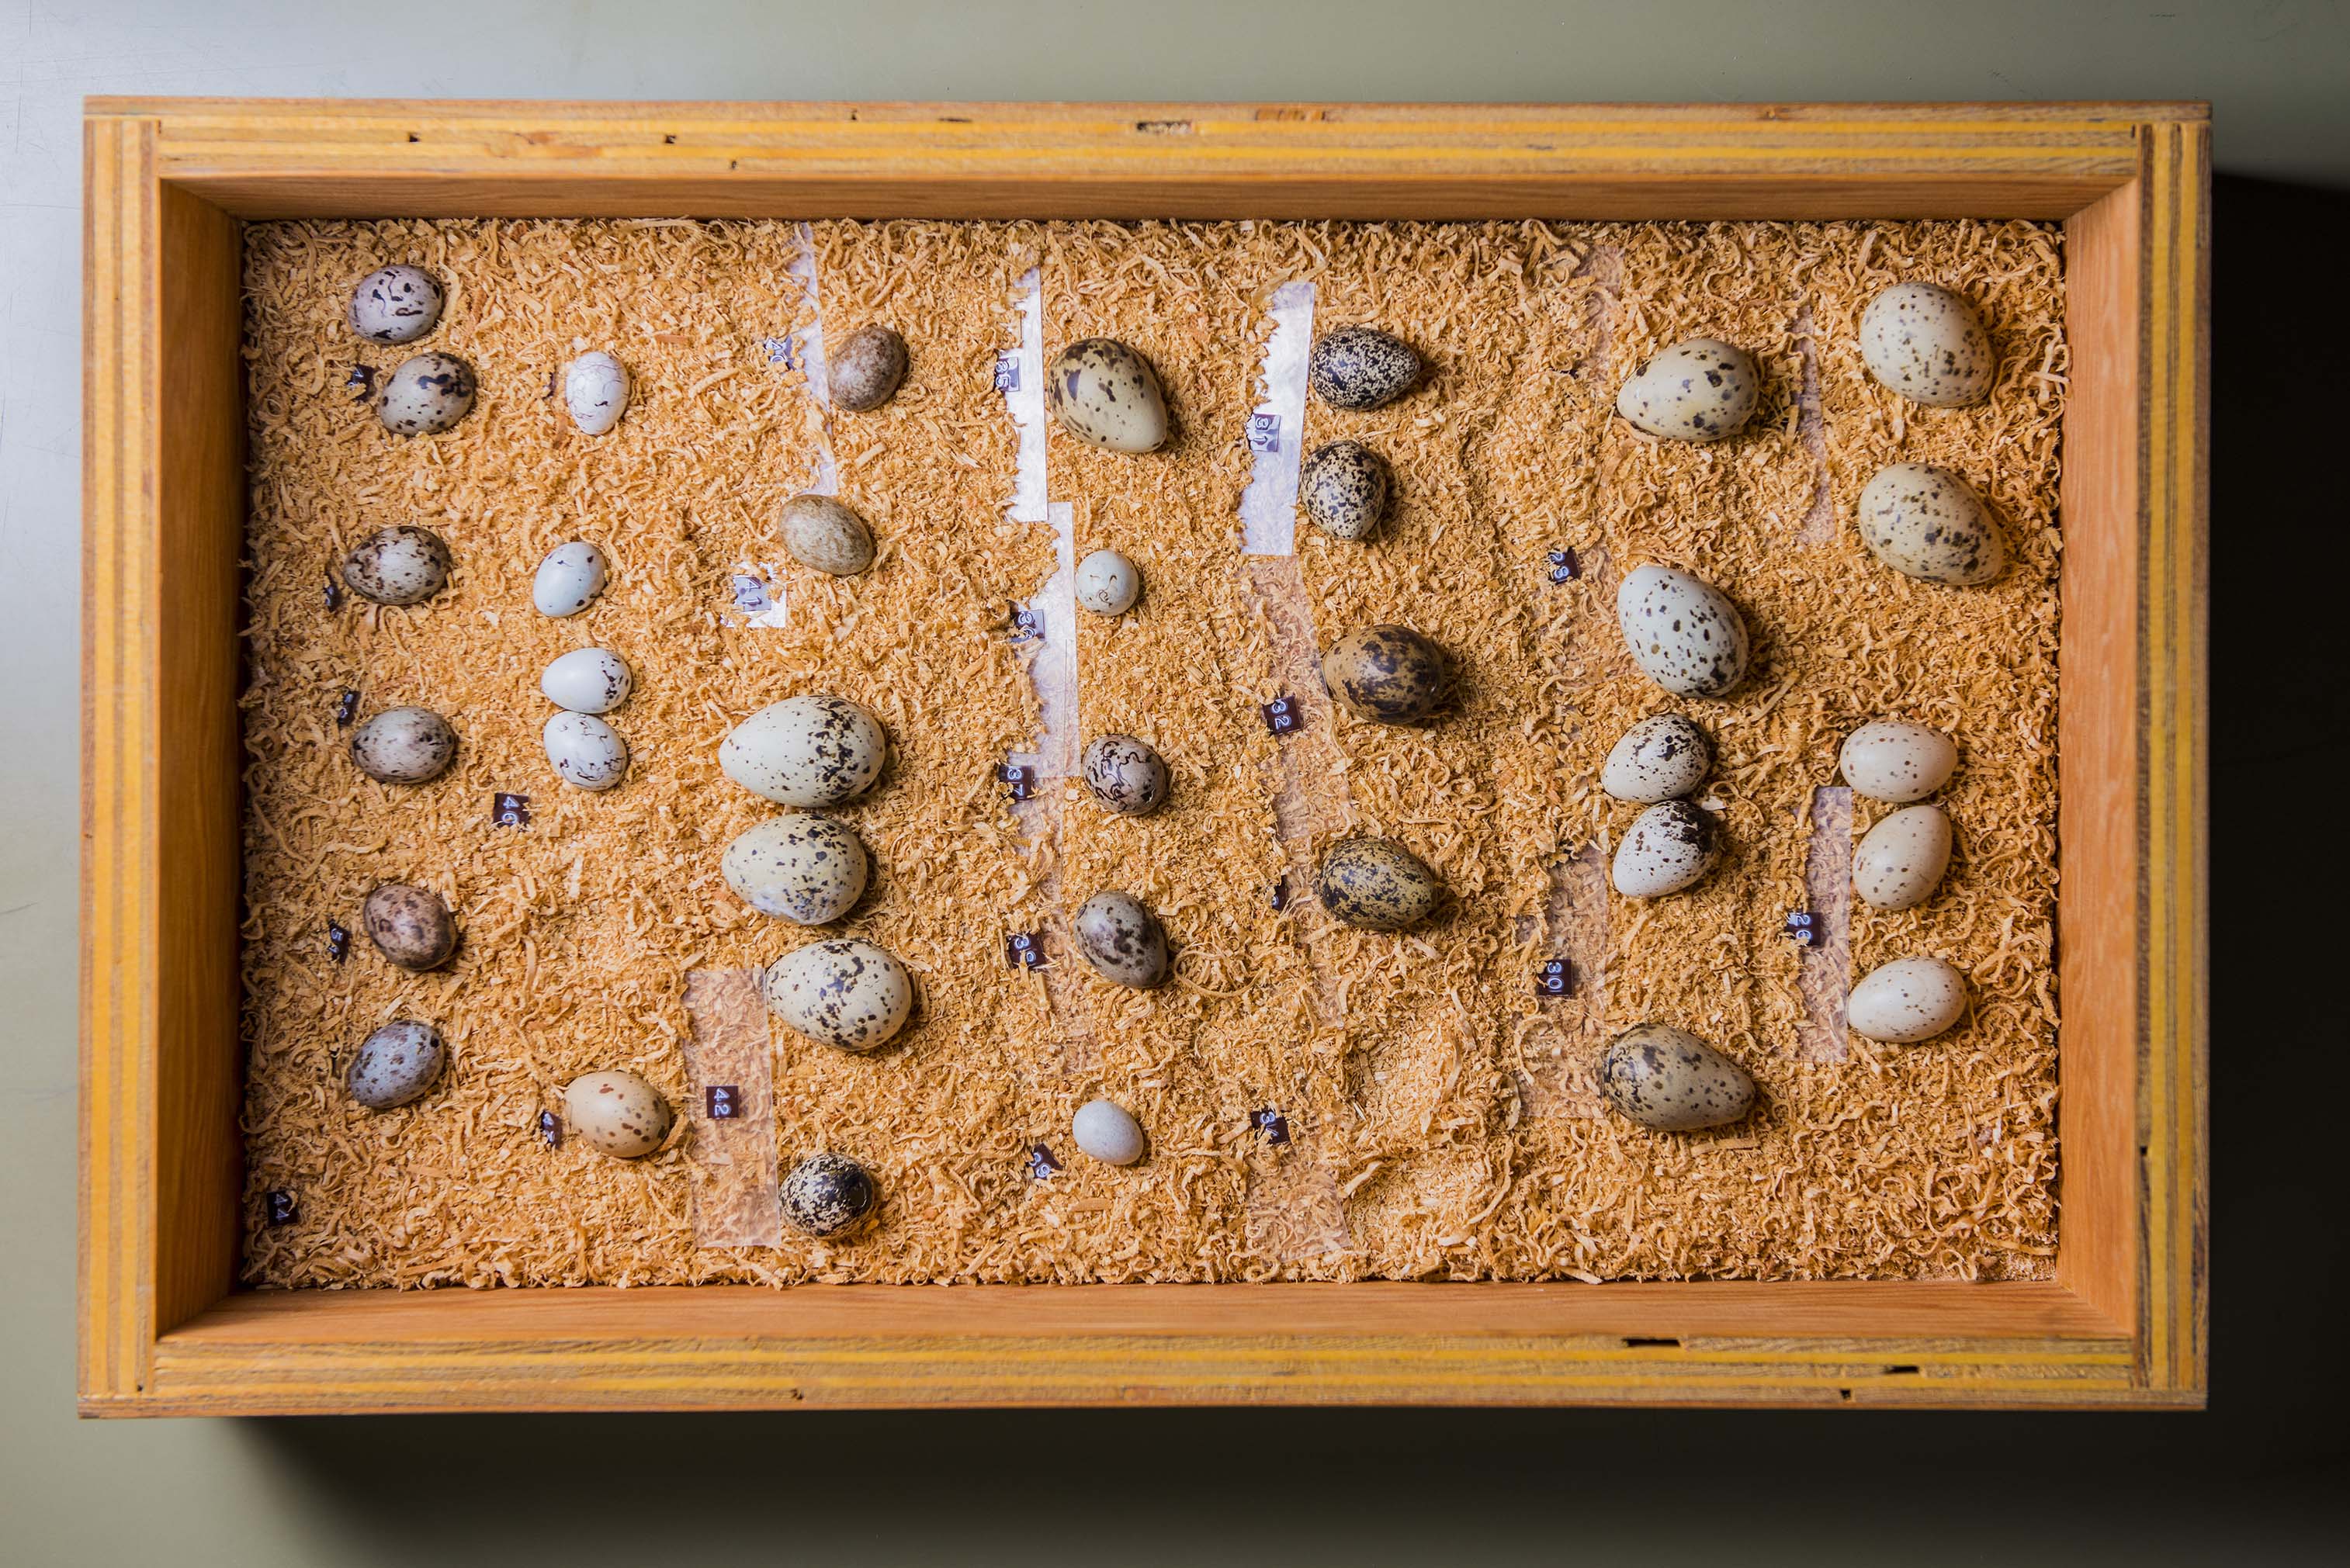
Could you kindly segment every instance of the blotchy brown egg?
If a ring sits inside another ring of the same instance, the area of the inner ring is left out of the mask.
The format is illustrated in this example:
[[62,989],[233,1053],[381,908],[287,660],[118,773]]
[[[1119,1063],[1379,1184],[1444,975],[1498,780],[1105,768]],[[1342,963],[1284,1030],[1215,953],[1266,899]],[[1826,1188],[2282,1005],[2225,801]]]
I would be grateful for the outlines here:
[[1385,724],[1410,724],[1426,719],[1440,704],[1450,687],[1450,671],[1443,653],[1433,642],[1408,626],[1383,624],[1353,629],[1336,640],[1322,659],[1322,674],[1330,694],[1351,712]]
[[852,412],[870,411],[887,402],[900,386],[910,366],[906,340],[891,327],[870,325],[848,335],[828,356],[827,378],[831,402],[836,409]]
[[1338,839],[1326,849],[1316,871],[1314,891],[1326,910],[1341,922],[1360,929],[1383,931],[1402,930],[1421,923],[1436,910],[1444,888],[1437,874],[1407,848],[1392,840],[1366,836]]
[[1689,1131],[1740,1121],[1752,1109],[1757,1087],[1745,1069],[1687,1031],[1666,1023],[1646,1023],[1627,1029],[1612,1040],[1602,1055],[1597,1075],[1602,1094],[1611,1106],[1633,1121],[1659,1131]]
[[1088,338],[1071,344],[1053,361],[1046,377],[1047,407],[1062,428],[1082,442],[1125,453],[1140,454],[1155,451],[1168,441],[1170,424],[1164,395],[1155,371],[1140,355],[1123,343],[1106,338]]
[[454,953],[458,928],[444,900],[429,889],[403,883],[380,884],[366,896],[361,911],[362,926],[369,939],[388,961],[404,969],[423,972],[441,966]]
[[1100,804],[1121,815],[1141,816],[1157,810],[1166,800],[1170,786],[1169,771],[1158,753],[1148,742],[1130,735],[1112,733],[1097,736],[1087,745],[1082,759],[1082,772],[1090,793]]
[[1163,983],[1169,973],[1169,951],[1162,927],[1151,911],[1133,896],[1115,889],[1094,894],[1077,911],[1071,930],[1081,956],[1107,981],[1134,989],[1149,991]]

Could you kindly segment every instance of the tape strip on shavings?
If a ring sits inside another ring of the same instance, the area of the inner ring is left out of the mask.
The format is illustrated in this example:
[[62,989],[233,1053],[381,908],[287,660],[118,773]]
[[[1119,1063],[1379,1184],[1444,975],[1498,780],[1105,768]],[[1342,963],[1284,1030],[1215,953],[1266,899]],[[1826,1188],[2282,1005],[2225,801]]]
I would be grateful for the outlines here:
[[1799,976],[1804,1014],[1798,1026],[1799,1054],[1806,1061],[1840,1062],[1848,1054],[1849,1042],[1846,1008],[1851,983],[1850,913],[1853,866],[1853,794],[1847,786],[1824,786],[1814,789],[1809,806],[1810,833],[1806,850],[1804,877],[1813,939],[1801,956]]
[[1271,296],[1267,312],[1274,323],[1263,362],[1263,396],[1249,418],[1246,435],[1253,456],[1251,479],[1241,498],[1244,552],[1250,556],[1293,556],[1315,287],[1309,280],[1295,280],[1282,284]]
[[[1522,938],[1530,939],[1526,1001],[1520,1005],[1513,1030],[1519,1047],[1515,1076],[1523,1106],[1533,1116],[1595,1116],[1602,1113],[1594,1067],[1607,1037],[1607,975],[1609,949],[1609,851],[1603,842],[1591,842],[1559,858],[1550,867],[1548,893],[1540,920],[1521,918]],[[1534,963],[1551,958],[1566,960],[1571,987],[1568,996],[1551,1001],[1534,994]]]
[[696,969],[687,975],[685,1002],[691,1029],[681,1046],[689,1083],[689,1103],[681,1108],[691,1127],[690,1224],[698,1248],[775,1247],[783,1241],[775,1114],[768,1026],[759,969]]

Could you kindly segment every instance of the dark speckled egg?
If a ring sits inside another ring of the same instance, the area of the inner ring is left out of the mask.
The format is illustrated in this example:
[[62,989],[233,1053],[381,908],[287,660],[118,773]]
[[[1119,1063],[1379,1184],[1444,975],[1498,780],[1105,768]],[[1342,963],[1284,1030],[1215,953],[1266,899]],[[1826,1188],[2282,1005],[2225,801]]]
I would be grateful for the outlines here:
[[1086,443],[1128,454],[1149,453],[1164,444],[1169,435],[1168,411],[1159,379],[1149,364],[1132,348],[1111,338],[1088,338],[1071,344],[1053,361],[1046,378],[1046,400],[1054,419],[1067,433]]
[[474,371],[464,360],[445,353],[427,352],[402,362],[385,381],[378,400],[378,414],[382,425],[394,433],[405,436],[437,433],[453,427],[471,410],[477,390]]
[[444,900],[429,889],[400,883],[385,883],[375,888],[366,896],[361,911],[363,929],[389,961],[411,971],[422,971],[437,968],[453,955],[458,928]]
[[444,290],[432,274],[412,265],[400,264],[382,267],[362,278],[355,287],[348,312],[349,325],[359,336],[383,344],[406,344],[428,335],[439,322],[445,302]]
[[430,1091],[445,1065],[446,1051],[442,1038],[432,1026],[411,1020],[399,1020],[382,1025],[369,1035],[350,1061],[346,1075],[346,1088],[354,1101],[370,1110],[387,1110],[411,1103]]
[[1394,336],[1368,327],[1351,325],[1326,334],[1315,343],[1310,357],[1309,383],[1315,394],[1332,408],[1351,410],[1372,410],[1394,400],[1412,389],[1422,373],[1422,361],[1411,347]]
[[1686,1031],[1669,1024],[1645,1023],[1625,1030],[1609,1042],[1597,1069],[1600,1089],[1610,1105],[1631,1120],[1659,1131],[1684,1131],[1725,1125],[1743,1118],[1752,1107],[1757,1088],[1752,1076],[1737,1064]]
[[1353,629],[1336,641],[1322,658],[1323,680],[1331,695],[1350,711],[1364,718],[1388,724],[1413,724],[1425,719],[1440,704],[1449,687],[1449,670],[1442,651],[1430,640],[1406,626],[1385,624]]
[[1080,909],[1073,923],[1073,935],[1080,954],[1103,977],[1118,984],[1139,990],[1153,989],[1164,982],[1170,971],[1168,947],[1160,922],[1139,900],[1122,891],[1105,890],[1091,897]]
[[398,525],[379,530],[359,543],[344,561],[343,580],[360,596],[383,605],[411,606],[432,597],[444,586],[452,562],[449,549],[437,534],[415,525]]
[[1327,912],[1341,922],[1361,929],[1388,931],[1406,929],[1423,921],[1438,908],[1443,887],[1436,873],[1404,846],[1389,839],[1361,836],[1340,839],[1326,849],[1315,875],[1315,893]]
[[1097,737],[1087,745],[1082,759],[1082,772],[1090,793],[1107,808],[1120,815],[1137,816],[1148,815],[1163,804],[1169,794],[1169,772],[1161,757],[1148,742],[1129,735],[1111,733]]
[[782,1210],[796,1229],[814,1236],[830,1236],[849,1229],[871,1211],[877,1199],[877,1189],[869,1174],[853,1159],[828,1152],[820,1152],[800,1162],[785,1177],[781,1188]]
[[1372,533],[1382,520],[1388,508],[1391,482],[1388,465],[1376,452],[1358,441],[1338,441],[1320,446],[1305,459],[1300,473],[1299,496],[1308,519],[1326,533],[1341,541],[1359,541]]
[[897,1034],[911,1012],[915,990],[910,973],[895,955],[868,940],[846,939],[816,942],[787,954],[770,967],[764,984],[768,1006],[789,1027],[810,1039],[845,1052],[864,1053],[879,1048]]
[[1617,892],[1631,898],[1659,897],[1681,890],[1700,880],[1719,857],[1721,835],[1712,815],[1685,800],[1673,798],[1649,806],[1636,817],[1615,855],[1611,874]]
[[831,818],[795,811],[758,823],[733,839],[721,857],[722,875],[732,889],[754,909],[803,925],[820,925],[841,918],[855,905],[868,885],[868,861],[864,846],[850,827]]

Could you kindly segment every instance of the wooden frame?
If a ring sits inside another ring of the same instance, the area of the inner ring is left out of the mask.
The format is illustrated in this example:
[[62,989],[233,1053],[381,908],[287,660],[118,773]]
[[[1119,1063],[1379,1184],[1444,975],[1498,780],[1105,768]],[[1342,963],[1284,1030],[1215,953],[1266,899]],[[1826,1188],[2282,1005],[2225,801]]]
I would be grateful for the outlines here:
[[[87,113],[84,1002],[80,1397],[85,1414],[1151,1402],[1589,1402],[2116,1407],[2199,1406],[2206,1387],[2205,496],[2209,124],[2201,105],[1794,106],[1711,108],[442,104],[94,99]],[[2074,375],[2065,431],[2060,928],[2063,1184],[2058,1279],[2043,1283],[1329,1285],[243,1293],[232,1289],[239,1241],[237,576],[244,510],[239,220],[289,215],[680,215],[1723,218],[2017,216],[2066,220]]]

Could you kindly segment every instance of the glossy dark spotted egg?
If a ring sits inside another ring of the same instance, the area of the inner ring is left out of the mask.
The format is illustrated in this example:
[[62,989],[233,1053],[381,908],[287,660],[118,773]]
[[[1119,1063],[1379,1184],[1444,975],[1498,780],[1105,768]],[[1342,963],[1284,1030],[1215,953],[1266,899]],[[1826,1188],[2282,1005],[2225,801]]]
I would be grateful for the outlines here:
[[1326,910],[1340,922],[1361,929],[1386,931],[1406,929],[1425,920],[1435,911],[1442,897],[1442,883],[1434,871],[1401,845],[1383,837],[1357,836],[1339,839],[1326,848],[1315,873],[1315,893]]
[[1337,639],[1323,656],[1322,671],[1326,686],[1335,699],[1354,714],[1383,723],[1411,724],[1426,719],[1441,701],[1450,687],[1450,670],[1442,651],[1428,639],[1407,626],[1386,624],[1353,629]]
[[1315,340],[1309,360],[1309,384],[1315,396],[1334,409],[1365,410],[1378,408],[1407,394],[1417,383],[1424,368],[1418,353],[1399,338],[1367,326],[1343,327]]
[[1300,472],[1299,490],[1301,503],[1309,520],[1334,538],[1350,542],[1364,539],[1376,530],[1387,513],[1390,491],[1390,472],[1384,459],[1363,442],[1341,440],[1320,446],[1305,459]]
[[785,1177],[780,1189],[784,1214],[797,1230],[813,1236],[831,1236],[850,1229],[872,1210],[878,1197],[875,1182],[862,1166],[846,1157],[822,1151],[800,1162]]

